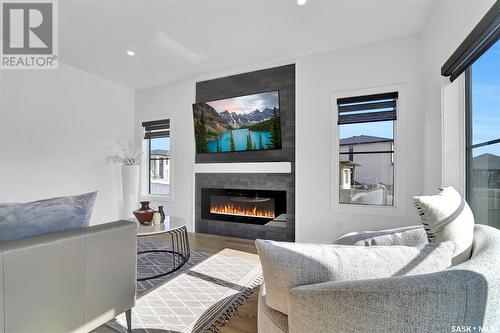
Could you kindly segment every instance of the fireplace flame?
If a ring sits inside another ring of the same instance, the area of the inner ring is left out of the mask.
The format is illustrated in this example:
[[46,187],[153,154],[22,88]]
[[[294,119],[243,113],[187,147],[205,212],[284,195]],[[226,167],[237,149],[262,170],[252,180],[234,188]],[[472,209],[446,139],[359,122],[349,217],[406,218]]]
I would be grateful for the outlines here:
[[245,208],[236,206],[231,204],[215,205],[210,208],[210,213],[217,214],[230,215],[245,216],[250,217],[271,218],[275,218],[274,212],[270,210],[259,209],[255,206],[252,208]]

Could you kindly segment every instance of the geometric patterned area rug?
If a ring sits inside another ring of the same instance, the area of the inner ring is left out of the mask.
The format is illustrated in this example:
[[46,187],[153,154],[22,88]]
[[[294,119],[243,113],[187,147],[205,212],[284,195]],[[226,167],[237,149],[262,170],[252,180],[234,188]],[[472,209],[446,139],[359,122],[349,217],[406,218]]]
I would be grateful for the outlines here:
[[[138,282],[138,298],[135,306],[132,310],[132,324],[133,332],[158,333],[217,332],[226,323],[241,304],[245,302],[248,298],[262,282],[262,270],[258,260],[242,256],[235,255],[238,251],[225,249],[215,254],[192,250],[190,260],[178,271],[163,278]],[[168,268],[163,261],[169,257],[149,255],[138,258],[138,276],[154,274]],[[106,325],[117,331],[127,333],[125,314],[121,314]],[[145,244],[138,241],[138,247],[151,249],[156,244]]]

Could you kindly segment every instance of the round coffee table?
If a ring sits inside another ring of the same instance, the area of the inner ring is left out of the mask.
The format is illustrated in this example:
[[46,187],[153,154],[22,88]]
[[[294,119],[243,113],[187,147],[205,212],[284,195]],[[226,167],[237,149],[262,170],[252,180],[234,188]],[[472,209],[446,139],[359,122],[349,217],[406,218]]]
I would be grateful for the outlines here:
[[153,225],[143,225],[138,223],[137,232],[137,237],[146,237],[164,234],[171,239],[171,248],[167,248],[144,250],[138,251],[138,255],[142,254],[159,253],[167,255],[171,257],[172,269],[163,272],[159,274],[139,278],[136,280],[141,281],[158,278],[172,273],[180,269],[190,258],[190,250],[186,227],[182,220],[174,217],[166,216],[164,223]]

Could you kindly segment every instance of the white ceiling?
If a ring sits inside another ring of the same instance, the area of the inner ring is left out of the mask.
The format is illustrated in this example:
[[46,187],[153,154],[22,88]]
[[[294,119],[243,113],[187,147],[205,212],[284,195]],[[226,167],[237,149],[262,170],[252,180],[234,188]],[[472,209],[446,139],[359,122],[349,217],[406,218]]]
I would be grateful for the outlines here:
[[[288,59],[325,50],[342,48],[417,33],[425,21],[432,5],[433,0],[309,0],[305,6],[298,6],[295,0],[131,0],[124,1],[112,0],[91,1],[85,0],[61,0],[59,4],[59,52],[61,61],[128,87],[136,89],[174,81],[186,77],[254,63],[269,62],[282,59]],[[128,49],[135,51],[136,55],[132,57],[125,55]]]

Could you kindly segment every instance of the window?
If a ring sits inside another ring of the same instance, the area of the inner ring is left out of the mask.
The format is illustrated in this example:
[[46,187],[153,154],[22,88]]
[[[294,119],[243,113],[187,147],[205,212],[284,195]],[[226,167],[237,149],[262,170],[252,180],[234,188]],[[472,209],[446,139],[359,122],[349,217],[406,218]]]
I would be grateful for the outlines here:
[[466,120],[467,131],[466,135],[467,167],[467,200],[472,208],[476,223],[488,224],[500,228],[500,44],[498,41],[493,45],[466,70]]
[[441,74],[450,78],[451,83],[465,72],[466,140],[465,148],[466,152],[466,194],[467,200],[472,209],[476,223],[490,224],[500,229],[500,46],[498,41],[500,37],[500,18],[499,14],[500,3],[497,1],[475,27],[441,68]]
[[170,154],[171,150],[170,127],[170,119],[165,119],[163,120],[145,122],[142,124],[145,130],[145,134],[144,138],[148,141],[149,176],[148,181],[149,194],[158,195],[171,195],[170,177],[171,163]]
[[338,111],[339,139],[339,204],[351,204],[385,206],[394,206],[394,130],[396,115],[398,92],[337,99]]

